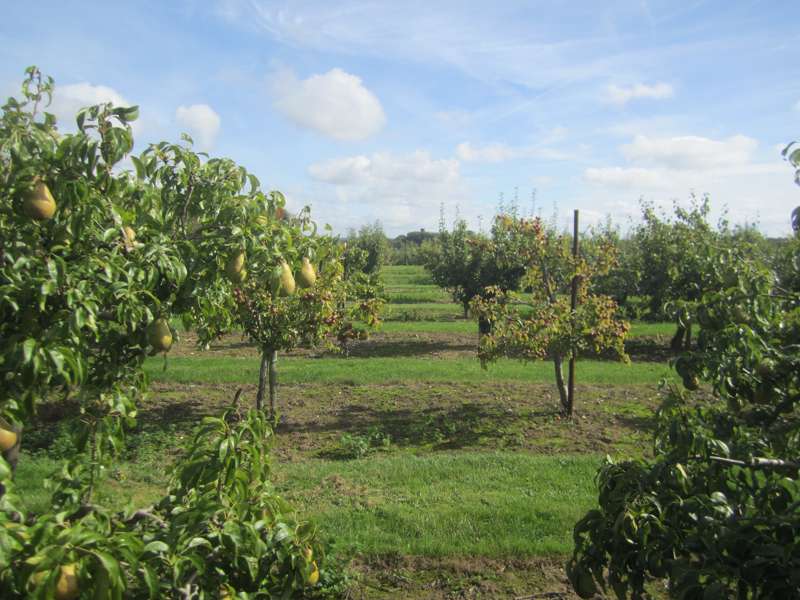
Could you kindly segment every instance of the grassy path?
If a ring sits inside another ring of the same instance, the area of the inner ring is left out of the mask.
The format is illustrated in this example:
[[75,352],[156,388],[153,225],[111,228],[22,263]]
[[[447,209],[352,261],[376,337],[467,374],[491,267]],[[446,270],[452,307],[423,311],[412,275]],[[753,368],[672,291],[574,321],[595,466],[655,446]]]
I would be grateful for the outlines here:
[[[456,381],[461,382],[521,381],[532,382],[553,382],[553,364],[542,361],[527,364],[517,361],[501,360],[484,370],[475,358],[459,358],[444,360],[411,357],[335,358],[291,358],[279,359],[279,382],[289,384],[326,382],[350,385],[390,383],[407,381],[422,382]],[[168,369],[163,369],[163,358],[149,358],[144,368],[153,382],[166,382],[252,383],[258,380],[259,360],[255,358],[210,357],[202,355],[168,359]],[[578,382],[583,383],[617,385],[656,385],[661,378],[670,376],[670,369],[666,364],[651,362],[626,364],[617,362],[586,360],[578,362]]]

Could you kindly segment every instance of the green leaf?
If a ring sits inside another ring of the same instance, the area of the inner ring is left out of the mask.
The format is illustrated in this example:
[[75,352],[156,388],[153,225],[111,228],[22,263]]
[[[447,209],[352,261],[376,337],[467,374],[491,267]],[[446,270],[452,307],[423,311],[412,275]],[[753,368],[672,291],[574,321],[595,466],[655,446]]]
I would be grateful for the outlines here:
[[162,541],[156,540],[148,543],[143,549],[143,553],[149,553],[160,554],[165,553],[169,551],[169,546]]
[[119,563],[112,555],[102,551],[94,550],[91,553],[99,559],[103,567],[112,579],[118,581],[121,579],[121,575]]

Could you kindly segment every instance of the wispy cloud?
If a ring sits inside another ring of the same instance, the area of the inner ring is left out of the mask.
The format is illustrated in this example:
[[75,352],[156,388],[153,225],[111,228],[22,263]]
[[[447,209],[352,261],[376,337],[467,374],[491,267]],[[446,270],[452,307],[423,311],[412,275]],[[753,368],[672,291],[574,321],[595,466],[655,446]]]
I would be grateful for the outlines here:
[[608,102],[619,106],[623,106],[633,100],[642,99],[662,100],[674,97],[674,89],[672,85],[662,82],[651,84],[638,83],[627,87],[612,84],[606,87],[605,98]]
[[313,130],[340,141],[354,141],[363,140],[375,134],[384,126],[386,119],[381,103],[375,95],[365,87],[361,78],[335,67],[326,73],[313,75],[301,81],[289,69],[282,69],[273,76],[271,86],[275,108],[298,125]]
[[459,159],[468,162],[498,163],[518,159],[568,160],[574,156],[551,148],[536,146],[511,146],[507,144],[497,142],[480,145],[474,145],[468,142],[463,142],[456,147],[456,154]]
[[719,140],[698,136],[683,136],[656,138],[639,135],[630,143],[622,146],[622,153],[630,161],[677,169],[695,170],[745,164],[749,162],[758,145],[757,140],[743,135],[738,135]]

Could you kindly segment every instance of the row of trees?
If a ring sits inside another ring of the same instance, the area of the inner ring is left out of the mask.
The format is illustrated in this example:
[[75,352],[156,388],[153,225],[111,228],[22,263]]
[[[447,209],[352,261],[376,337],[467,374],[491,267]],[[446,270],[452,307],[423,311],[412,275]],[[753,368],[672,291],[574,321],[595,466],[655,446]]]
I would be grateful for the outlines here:
[[[323,553],[313,527],[296,521],[293,511],[273,492],[269,478],[270,423],[263,411],[239,409],[238,402],[220,418],[205,418],[177,469],[167,494],[152,507],[119,513],[98,504],[96,491],[103,473],[123,447],[125,429],[134,423],[138,401],[148,388],[142,364],[149,355],[169,352],[176,334],[171,325],[176,318],[197,331],[202,345],[237,327],[260,347],[263,358],[257,403],[259,410],[269,382],[272,417],[275,413],[275,356],[299,343],[341,343],[353,336],[355,320],[376,324],[380,301],[368,282],[345,276],[340,242],[331,235],[318,233],[306,209],[290,217],[280,192],[263,193],[257,178],[232,161],[198,156],[189,145],[158,143],[134,157],[131,123],[138,115],[136,107],[93,106],[77,114],[75,134],[62,134],[46,108],[54,89],[52,80],[29,68],[20,100],[9,98],[0,115],[0,369],[0,596],[71,599],[90,592],[94,598],[231,597],[237,592],[288,597],[319,581]],[[76,453],[52,479],[52,509],[45,514],[26,514],[14,492],[13,473],[25,425],[33,422],[41,403],[67,401],[80,408],[73,424]],[[120,167],[128,156],[135,173]]]

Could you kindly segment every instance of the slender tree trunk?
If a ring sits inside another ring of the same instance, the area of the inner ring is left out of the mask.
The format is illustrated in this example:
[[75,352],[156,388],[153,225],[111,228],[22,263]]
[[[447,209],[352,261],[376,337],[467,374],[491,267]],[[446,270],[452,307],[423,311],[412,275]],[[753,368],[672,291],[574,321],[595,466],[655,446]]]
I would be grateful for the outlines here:
[[469,317],[469,302],[464,302],[462,303],[463,309],[463,314],[465,320]]
[[692,327],[691,322],[686,329],[685,338],[684,350],[688,351],[689,350],[691,349],[692,329]]
[[557,387],[559,392],[562,409],[562,413],[567,416],[571,416],[571,411],[569,405],[568,390],[564,378],[562,366],[563,364],[563,356],[557,355],[553,358],[555,369],[555,375]]
[[269,356],[269,388],[270,410],[270,419],[274,420],[276,412],[277,392],[277,350],[272,350]]
[[675,333],[670,343],[670,347],[672,351],[677,352],[683,348],[684,344],[684,338],[686,330],[682,325],[678,325]]
[[267,349],[262,349],[258,390],[256,400],[256,408],[260,411],[263,407],[263,401],[267,383],[269,360],[270,355],[271,357],[271,351]]

